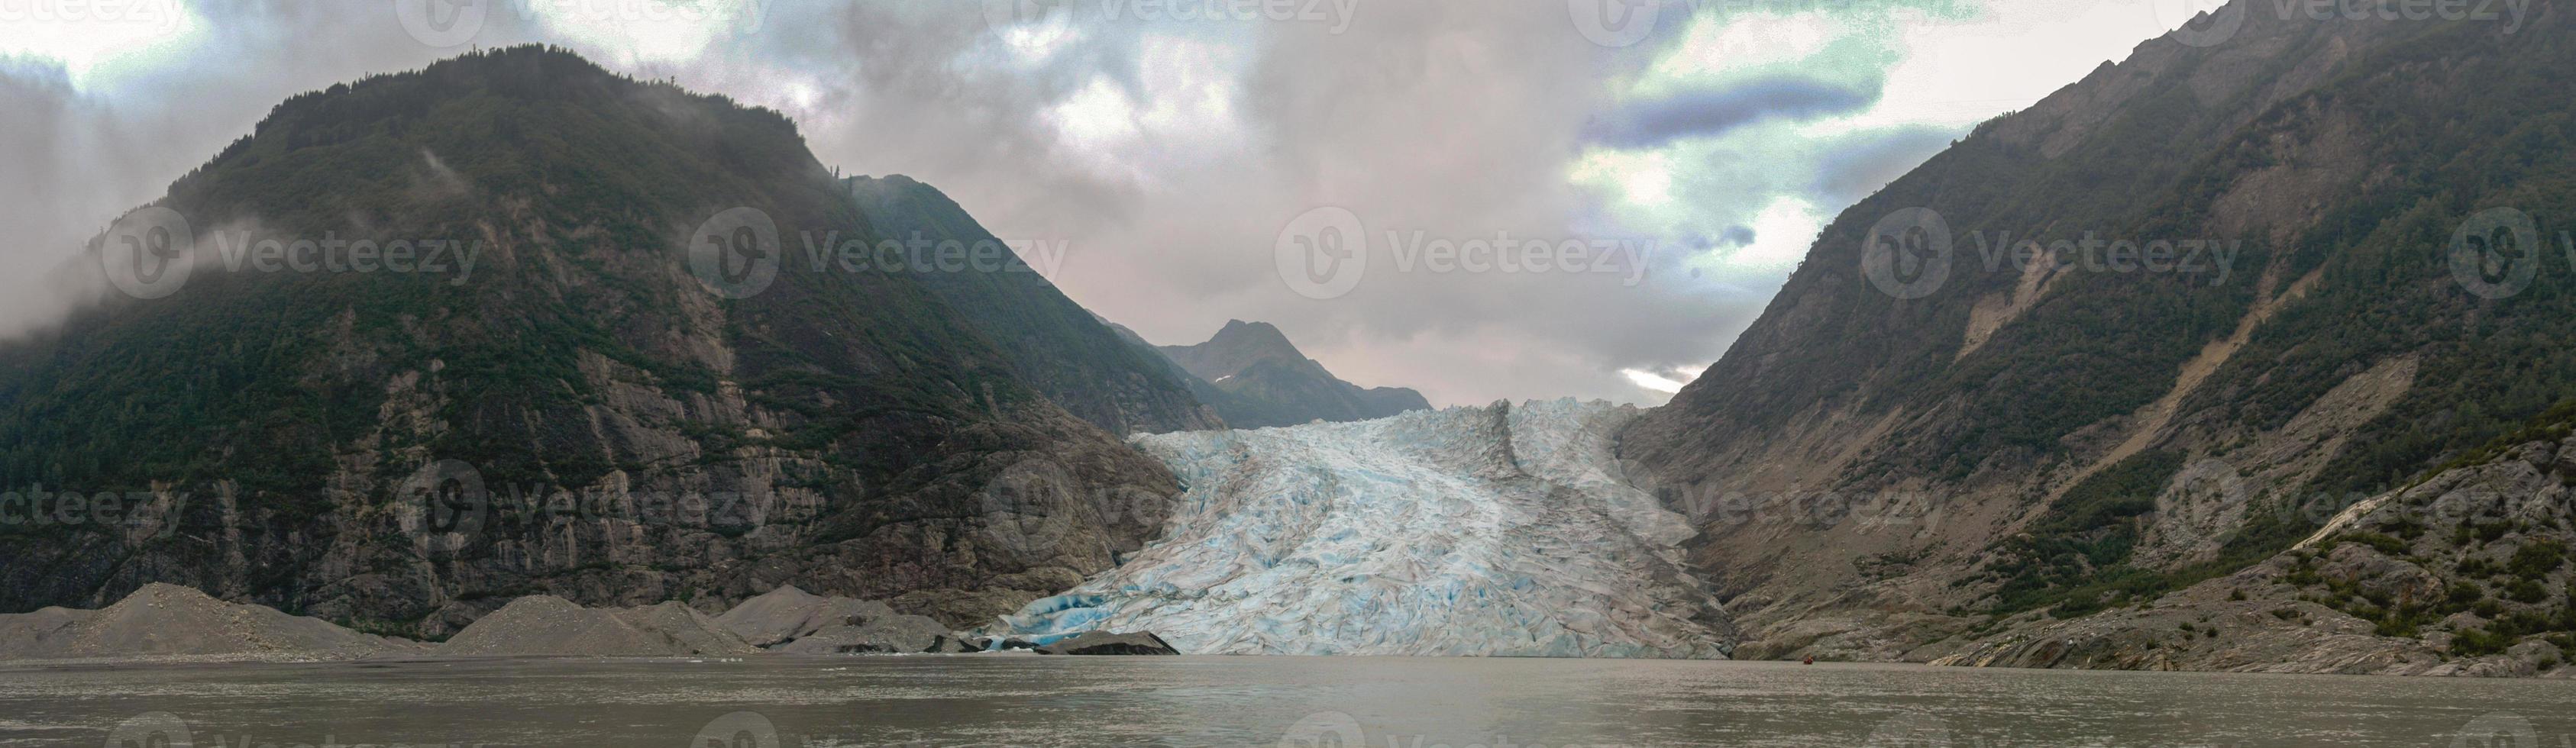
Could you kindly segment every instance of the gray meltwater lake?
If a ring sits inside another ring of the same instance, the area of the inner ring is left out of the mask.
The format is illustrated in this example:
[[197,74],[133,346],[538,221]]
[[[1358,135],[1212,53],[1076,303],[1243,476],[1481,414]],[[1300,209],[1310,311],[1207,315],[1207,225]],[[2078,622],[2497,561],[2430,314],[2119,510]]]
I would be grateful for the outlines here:
[[418,745],[780,747],[857,746],[1353,746],[1529,748],[1571,746],[2522,746],[2576,747],[2576,682],[1967,669],[1897,666],[1658,661],[1279,657],[1075,658],[1020,656],[918,656],[701,662],[545,660],[279,665],[0,668],[0,746]]

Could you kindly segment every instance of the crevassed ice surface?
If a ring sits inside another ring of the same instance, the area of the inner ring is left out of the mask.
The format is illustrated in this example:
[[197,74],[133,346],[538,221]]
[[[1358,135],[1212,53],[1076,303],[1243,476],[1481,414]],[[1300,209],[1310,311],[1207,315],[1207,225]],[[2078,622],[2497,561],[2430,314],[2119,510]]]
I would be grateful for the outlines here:
[[1736,635],[1716,599],[1679,566],[1676,544],[1695,535],[1686,522],[1625,481],[1611,455],[1611,437],[1638,412],[1633,407],[1566,400],[1414,412],[1376,421],[1138,437],[1137,446],[1168,464],[1187,487],[1161,540],[1065,594],[1035,601],[997,626],[1011,635],[1042,640],[1096,629],[1155,632],[1187,653],[1615,657],[1724,657]]

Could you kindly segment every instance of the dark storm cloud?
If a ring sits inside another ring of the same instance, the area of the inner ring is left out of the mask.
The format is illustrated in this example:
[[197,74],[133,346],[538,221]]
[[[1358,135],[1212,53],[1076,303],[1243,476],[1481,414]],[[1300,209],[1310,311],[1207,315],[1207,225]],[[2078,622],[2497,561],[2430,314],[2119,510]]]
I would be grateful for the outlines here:
[[[1196,342],[1229,318],[1270,320],[1342,376],[1364,384],[1416,386],[1439,404],[1564,395],[1652,400],[1617,372],[1707,364],[1760,310],[1777,280],[1698,279],[1686,262],[1708,243],[1749,244],[1751,211],[1809,181],[1809,160],[1780,160],[1776,182],[1751,186],[1665,238],[1640,233],[1606,217],[1600,196],[1568,185],[1568,167],[1598,145],[1642,146],[1725,132],[1746,122],[1805,119],[1865,107],[1877,91],[1782,77],[1621,105],[1612,94],[1679,38],[1680,25],[1634,48],[1604,49],[1581,36],[1561,4],[1428,0],[1362,4],[1348,24],[1080,21],[1059,44],[1018,48],[988,25],[976,3],[770,3],[757,29],[713,35],[702,50],[636,55],[615,31],[568,34],[503,2],[472,43],[487,47],[534,41],[562,44],[620,70],[779,109],[794,117],[817,157],[850,173],[909,173],[946,191],[1001,237],[1069,242],[1058,283],[1076,300],[1163,343]],[[82,91],[56,67],[0,66],[0,146],[10,167],[0,216],[21,228],[0,267],[18,280],[55,265],[121,212],[151,200],[290,95],[377,73],[413,69],[464,49],[427,47],[408,37],[382,2],[194,4],[207,34],[109,86]],[[1623,238],[1653,243],[1641,275],[1405,272],[1394,266],[1389,235],[1453,240]],[[1274,247],[1292,218],[1326,205],[1352,210],[1366,222],[1373,256],[1368,278],[1349,295],[1321,302],[1291,293],[1276,271]],[[1927,139],[1849,137],[1852,154],[1831,156],[1809,190],[1838,195],[1881,182]],[[45,320],[32,303],[0,307],[0,333]]]
[[1805,120],[1823,116],[1856,113],[1875,103],[1880,96],[1875,86],[1865,88],[1796,76],[1775,76],[1730,85],[1695,88],[1659,98],[1625,103],[1588,124],[1583,133],[1588,142],[1624,149],[1652,149],[1680,139],[1720,135],[1747,124],[1773,118]]

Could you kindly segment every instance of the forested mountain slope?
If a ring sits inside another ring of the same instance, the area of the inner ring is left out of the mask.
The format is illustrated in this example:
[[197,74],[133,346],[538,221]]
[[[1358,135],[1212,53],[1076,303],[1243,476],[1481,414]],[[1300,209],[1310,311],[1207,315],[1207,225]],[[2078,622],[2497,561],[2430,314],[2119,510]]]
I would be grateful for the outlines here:
[[[1158,531],[1171,474],[1021,379],[1019,362],[916,276],[805,262],[805,237],[879,239],[868,218],[782,114],[612,74],[560,49],[525,47],[481,52],[295,97],[152,205],[185,218],[187,232],[111,232],[91,248],[94,264],[124,238],[195,240],[197,264],[176,292],[150,299],[115,295],[53,334],[0,347],[0,486],[123,496],[110,521],[0,528],[0,610],[104,603],[155,580],[388,632],[440,637],[516,595],[544,592],[595,605],[743,598],[786,583],[969,622],[1069,586]],[[373,272],[223,266],[223,245],[267,240],[440,240],[479,252],[474,265]]]
[[[1834,220],[1764,314],[1703,377],[1622,434],[1622,449],[1670,505],[1700,520],[1697,566],[1734,597],[1729,609],[1762,638],[1748,653],[1816,651],[1924,658],[1925,643],[1990,634],[1993,618],[2043,611],[2061,617],[2139,603],[2276,556],[2353,502],[2405,487],[2448,460],[2489,443],[2576,391],[2576,280],[2563,233],[2576,225],[2576,130],[2563,72],[2576,69],[2576,39],[2564,3],[2534,2],[2527,17],[2441,21],[2317,18],[2276,3],[2242,0],[2180,32],[2153,40],[2029,108],[1994,120]],[[2043,248],[2025,263],[2010,258],[2025,239]]]

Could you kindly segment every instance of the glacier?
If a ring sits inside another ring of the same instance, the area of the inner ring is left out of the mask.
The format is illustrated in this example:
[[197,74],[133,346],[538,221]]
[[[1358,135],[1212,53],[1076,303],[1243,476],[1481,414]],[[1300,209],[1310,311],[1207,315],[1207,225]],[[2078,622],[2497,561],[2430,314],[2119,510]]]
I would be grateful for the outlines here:
[[1677,546],[1697,531],[1627,481],[1612,454],[1612,436],[1639,412],[1632,406],[1564,400],[1412,412],[1374,421],[1139,436],[1134,443],[1169,466],[1186,486],[1159,540],[1065,593],[1032,602],[987,630],[1041,643],[1091,630],[1152,631],[1191,654],[1278,654],[1722,658],[1731,652],[1738,635],[1717,598],[1682,565]]

